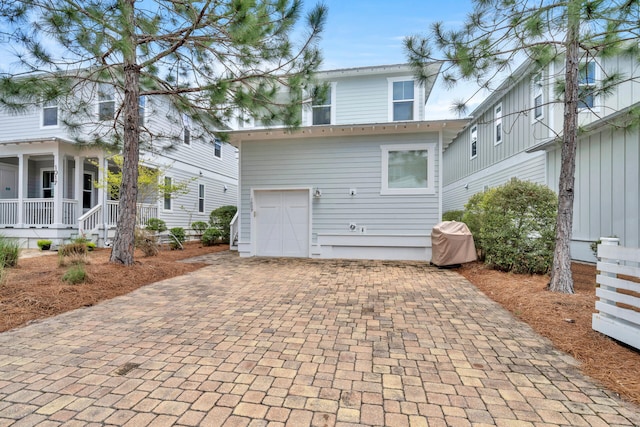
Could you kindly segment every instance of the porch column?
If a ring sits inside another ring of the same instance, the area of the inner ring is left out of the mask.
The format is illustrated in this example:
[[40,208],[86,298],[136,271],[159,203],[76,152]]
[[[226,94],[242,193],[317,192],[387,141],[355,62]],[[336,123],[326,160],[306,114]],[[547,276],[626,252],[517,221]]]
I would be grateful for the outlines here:
[[18,154],[19,163],[18,168],[18,203],[17,222],[16,227],[20,228],[24,227],[24,200],[27,193],[28,171],[28,156],[23,154]]
[[108,229],[109,206],[107,204],[107,192],[105,186],[106,182],[106,178],[105,174],[108,173],[108,159],[105,158],[104,152],[100,152],[98,155],[98,172],[97,181],[100,185],[98,186],[97,199],[97,203],[102,205],[102,219],[104,234],[104,241],[106,242],[107,239]]
[[62,216],[63,204],[64,176],[64,160],[59,151],[54,154],[54,176],[55,180],[54,187],[54,208],[53,223],[54,227],[59,228],[63,226]]
[[79,218],[83,215],[83,180],[83,172],[84,168],[83,161],[84,159],[80,156],[74,156],[75,167],[74,182],[74,197],[77,203],[76,207],[77,213],[76,217]]

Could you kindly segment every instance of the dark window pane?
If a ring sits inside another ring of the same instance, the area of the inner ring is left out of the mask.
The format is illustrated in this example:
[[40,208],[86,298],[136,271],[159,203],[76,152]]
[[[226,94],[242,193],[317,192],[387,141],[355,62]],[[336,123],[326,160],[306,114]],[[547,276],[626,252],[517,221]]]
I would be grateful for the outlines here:
[[395,102],[394,105],[393,120],[396,121],[413,120],[413,101],[407,101],[405,102]]
[[313,107],[313,125],[322,125],[331,123],[331,107]]
[[45,108],[43,111],[43,126],[57,126],[58,122],[57,117],[58,109],[55,107],[48,107],[50,108]]
[[534,101],[535,105],[534,116],[536,118],[538,118],[542,116],[542,95],[538,95],[535,99]]
[[101,102],[99,105],[99,120],[104,121],[109,120],[113,120],[115,112],[115,105],[113,101],[109,102]]

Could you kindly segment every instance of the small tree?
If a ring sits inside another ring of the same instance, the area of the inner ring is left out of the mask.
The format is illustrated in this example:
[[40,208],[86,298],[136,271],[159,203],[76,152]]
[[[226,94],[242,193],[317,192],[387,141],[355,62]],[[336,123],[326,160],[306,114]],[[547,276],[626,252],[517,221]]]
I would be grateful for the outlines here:
[[221,236],[224,241],[229,242],[230,238],[230,226],[231,222],[237,211],[237,206],[228,205],[226,206],[222,206],[214,210],[210,214],[210,224],[212,228],[218,228],[221,232]]

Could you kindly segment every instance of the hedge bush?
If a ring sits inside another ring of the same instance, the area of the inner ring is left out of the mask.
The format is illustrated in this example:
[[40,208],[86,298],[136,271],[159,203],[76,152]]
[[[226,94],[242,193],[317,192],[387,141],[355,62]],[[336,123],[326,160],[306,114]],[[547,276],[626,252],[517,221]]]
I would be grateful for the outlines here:
[[457,221],[461,223],[464,212],[463,210],[451,210],[453,211],[448,211],[444,213],[443,212],[442,220],[445,221]]
[[191,227],[197,234],[202,235],[204,232],[209,226],[210,225],[206,222],[202,221],[196,221],[192,223]]
[[167,230],[166,222],[158,218],[149,218],[146,223],[146,229],[151,231],[162,232]]
[[237,211],[237,206],[227,205],[218,208],[214,210],[210,213],[210,220],[209,222],[211,227],[221,230],[222,234],[222,240],[229,243],[230,235],[230,226],[231,222]]
[[182,244],[186,241],[186,236],[184,228],[180,227],[174,227],[169,230],[171,234],[169,241],[170,248],[173,250],[182,249]]
[[220,243],[222,237],[222,230],[215,228],[211,227],[211,228],[206,229],[202,235],[201,240],[203,246],[212,246]]
[[485,257],[485,263],[496,269],[518,273],[530,273],[543,274],[548,272],[552,265],[555,240],[555,225],[557,213],[557,195],[546,186],[512,178],[508,183],[484,193],[468,203],[468,209],[463,217],[471,222],[466,224],[478,234],[480,245]]

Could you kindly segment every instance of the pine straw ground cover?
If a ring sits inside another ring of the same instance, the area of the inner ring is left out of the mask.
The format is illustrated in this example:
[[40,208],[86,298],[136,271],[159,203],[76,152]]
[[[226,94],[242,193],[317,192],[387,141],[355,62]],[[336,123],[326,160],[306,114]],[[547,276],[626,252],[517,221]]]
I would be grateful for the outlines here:
[[[547,291],[546,286],[549,280],[547,276],[516,275],[487,269],[482,264],[470,263],[457,270],[484,293],[504,307],[539,333],[552,341],[556,347],[570,354],[581,362],[581,370],[627,400],[640,404],[640,351],[629,348],[596,332],[591,329],[591,318],[595,305],[595,267],[588,265],[574,264],[575,295],[562,295]],[[124,294],[147,284],[186,273],[201,268],[204,264],[185,264],[177,260],[228,249],[227,246],[203,247],[197,243],[188,243],[182,251],[162,250],[158,256],[146,258],[136,253],[136,265],[131,268],[108,264],[110,250],[97,250],[89,254],[89,263],[86,268],[90,282],[78,285],[69,285],[60,280],[67,268],[58,266],[58,256],[50,255],[20,260],[17,268],[9,269],[4,285],[0,285],[0,332],[26,324],[33,320],[56,315],[66,311],[95,304],[100,301]]]

